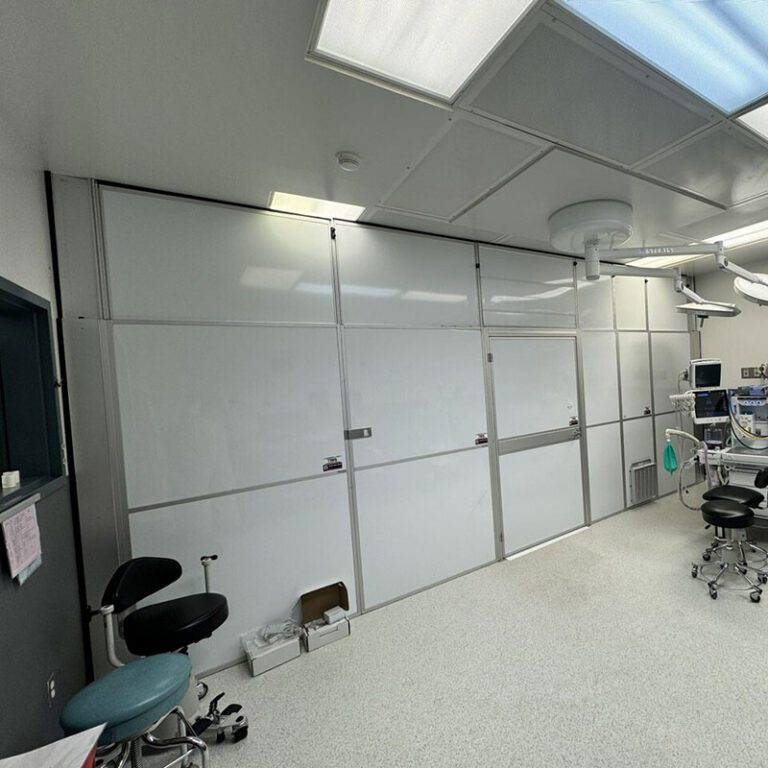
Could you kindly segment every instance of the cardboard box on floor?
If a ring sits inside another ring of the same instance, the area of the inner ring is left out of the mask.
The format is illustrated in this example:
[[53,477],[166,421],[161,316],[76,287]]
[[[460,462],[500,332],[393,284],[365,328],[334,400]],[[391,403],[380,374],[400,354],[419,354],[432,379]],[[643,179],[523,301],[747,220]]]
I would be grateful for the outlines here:
[[337,582],[304,594],[300,598],[300,604],[303,624],[306,630],[305,643],[307,651],[311,651],[348,636],[350,632],[350,626],[349,621],[346,617],[331,624],[321,623],[324,618],[324,613],[336,607],[340,607],[348,612],[349,604],[347,588],[343,582]]

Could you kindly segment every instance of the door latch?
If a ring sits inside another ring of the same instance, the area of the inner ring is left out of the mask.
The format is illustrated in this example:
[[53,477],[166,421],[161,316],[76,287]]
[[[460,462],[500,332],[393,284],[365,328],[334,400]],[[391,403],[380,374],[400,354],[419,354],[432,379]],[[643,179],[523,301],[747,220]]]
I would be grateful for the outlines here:
[[643,415],[647,415],[646,416],[651,414],[651,410],[650,406],[645,406],[643,410]]
[[488,443],[488,438],[487,433],[477,433],[474,441],[475,445],[483,445]]
[[364,428],[352,429],[344,430],[344,437],[348,440],[352,440],[368,438],[372,437],[372,427],[362,427]]
[[326,457],[323,464],[323,472],[338,470],[342,470],[343,466],[341,459],[341,456],[333,456],[329,457]]
[[577,426],[579,423],[578,417],[573,416],[569,418],[569,423],[568,421],[569,426]]

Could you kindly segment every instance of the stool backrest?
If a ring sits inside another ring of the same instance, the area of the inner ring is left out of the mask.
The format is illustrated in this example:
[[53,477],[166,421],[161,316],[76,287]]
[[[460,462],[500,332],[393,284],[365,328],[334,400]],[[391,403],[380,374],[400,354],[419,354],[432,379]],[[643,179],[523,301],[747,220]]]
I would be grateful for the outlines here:
[[179,579],[182,574],[181,565],[175,560],[169,558],[139,557],[127,561],[120,565],[108,583],[102,601],[102,605],[113,605],[117,613],[127,610],[141,600],[155,593]]

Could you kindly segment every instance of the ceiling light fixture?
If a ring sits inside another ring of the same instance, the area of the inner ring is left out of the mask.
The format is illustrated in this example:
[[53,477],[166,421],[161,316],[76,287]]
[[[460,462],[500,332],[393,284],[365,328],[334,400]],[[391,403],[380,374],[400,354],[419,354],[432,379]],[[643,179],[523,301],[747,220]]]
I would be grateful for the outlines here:
[[654,66],[727,113],[731,113],[749,104],[768,92],[768,3],[757,0],[753,2],[721,2],[669,0],[642,2],[635,0],[559,0],[559,3]]
[[273,191],[270,196],[268,205],[269,209],[298,214],[333,219],[339,219],[355,221],[361,216],[365,209],[361,206],[281,192]]
[[320,5],[307,56],[309,60],[410,95],[420,94],[444,104],[452,102],[466,83],[513,27],[537,0],[419,0],[378,0],[371,2],[356,0],[324,0]]
[[705,239],[704,242],[709,243],[723,242],[724,248],[731,249],[760,242],[768,239],[768,221],[764,221],[743,227]]
[[767,140],[768,138],[768,104],[765,104],[745,114],[737,119],[744,124]]

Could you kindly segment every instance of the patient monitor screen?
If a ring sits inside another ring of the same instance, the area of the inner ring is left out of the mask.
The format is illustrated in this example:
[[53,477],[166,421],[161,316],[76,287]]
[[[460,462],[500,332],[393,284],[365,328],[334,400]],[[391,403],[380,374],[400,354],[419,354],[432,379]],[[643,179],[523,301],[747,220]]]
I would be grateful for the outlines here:
[[698,362],[693,365],[693,387],[696,389],[714,387],[720,387],[721,369],[721,362]]
[[727,391],[723,389],[714,389],[695,393],[695,398],[694,421],[699,424],[723,422],[729,420],[729,409]]

